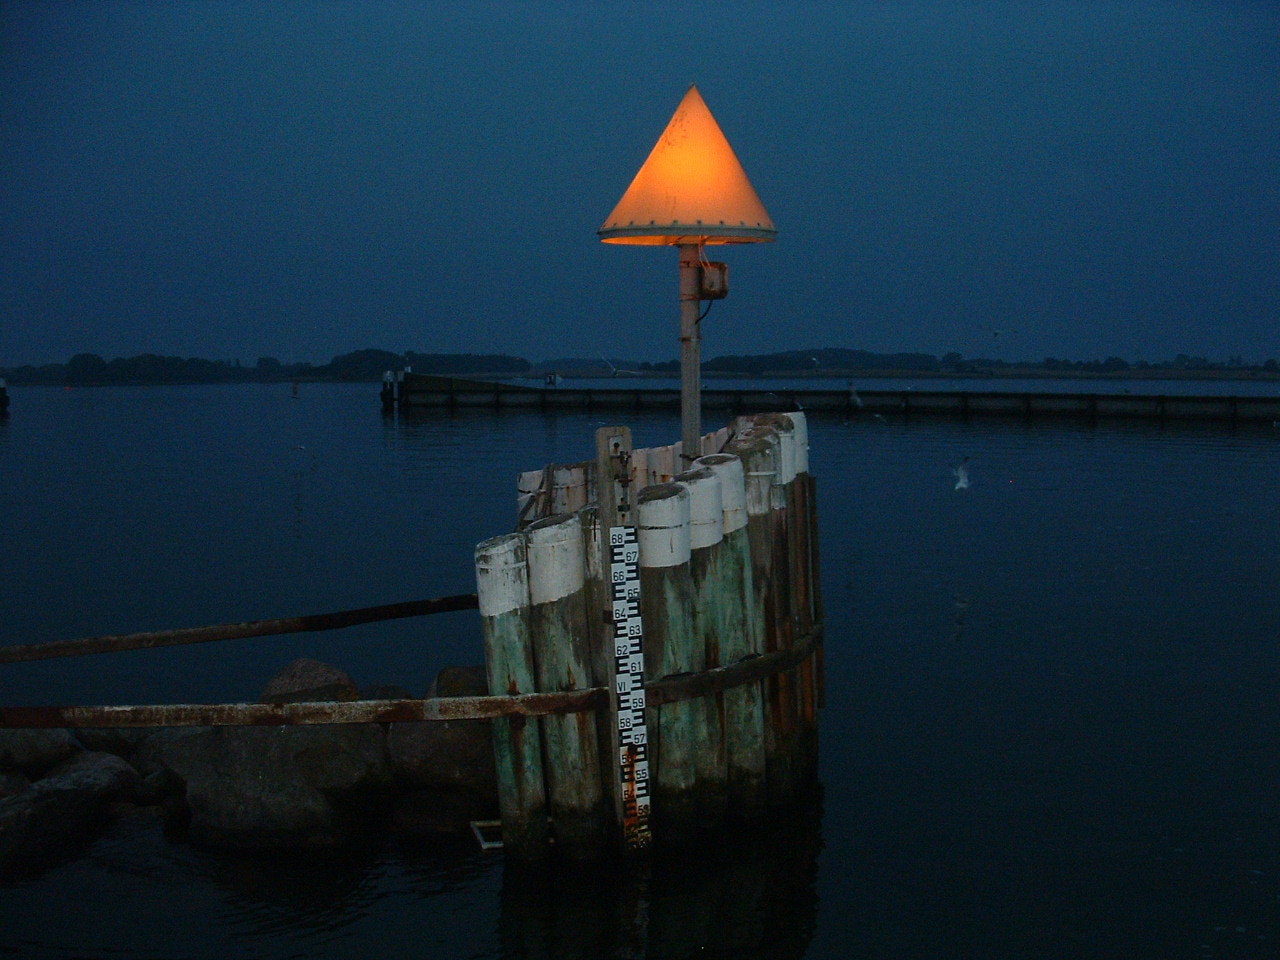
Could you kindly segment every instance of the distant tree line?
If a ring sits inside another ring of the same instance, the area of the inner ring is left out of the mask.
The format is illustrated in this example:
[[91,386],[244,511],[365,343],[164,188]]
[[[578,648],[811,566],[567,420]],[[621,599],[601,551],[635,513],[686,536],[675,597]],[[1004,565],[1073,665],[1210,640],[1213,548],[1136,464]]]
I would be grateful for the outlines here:
[[[211,360],[146,354],[109,360],[95,354],[81,353],[62,364],[0,368],[0,375],[14,385],[48,385],[171,384],[312,381],[370,382],[380,380],[384,372],[410,368],[416,372],[450,376],[516,376],[554,372],[587,376],[678,374],[679,360],[654,362],[612,358],[560,358],[535,364],[524,358],[499,354],[396,353],[378,349],[366,349],[333,357],[327,364],[283,363],[273,357],[260,357],[250,366],[238,360]],[[1235,355],[1223,363],[1181,353],[1165,362],[1129,361],[1112,356],[1101,360],[1072,360],[1047,357],[1037,361],[1008,361],[986,358],[966,358],[954,352],[939,357],[922,353],[884,353],[842,348],[817,348],[763,354],[719,356],[703,362],[703,373],[722,376],[833,376],[877,371],[925,374],[988,375],[1021,371],[1061,375],[1157,375],[1162,372],[1227,373],[1280,375],[1275,358],[1251,365]]]
[[0,375],[15,385],[55,385],[84,386],[134,384],[177,384],[312,381],[377,381],[386,370],[398,371],[410,366],[416,371],[446,375],[489,374],[513,375],[529,372],[533,365],[521,358],[503,355],[397,353],[370,349],[337,356],[327,364],[283,363],[273,357],[259,357],[251,367],[238,360],[212,360],[143,354],[134,357],[106,360],[97,354],[79,353],[64,364],[0,368]]

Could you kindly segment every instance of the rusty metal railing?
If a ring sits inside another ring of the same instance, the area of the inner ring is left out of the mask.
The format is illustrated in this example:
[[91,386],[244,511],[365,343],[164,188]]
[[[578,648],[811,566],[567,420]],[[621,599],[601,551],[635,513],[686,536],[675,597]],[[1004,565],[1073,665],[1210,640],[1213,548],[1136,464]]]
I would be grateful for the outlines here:
[[329,613],[190,628],[84,638],[30,645],[0,646],[0,664],[21,662],[236,639],[345,628],[366,623],[477,608],[477,594],[464,594],[432,599],[405,602]]
[[[472,696],[416,699],[299,702],[48,707],[0,707],[0,728],[71,728],[301,725],[490,719],[506,716],[532,717],[599,710],[607,704],[609,692],[604,686],[572,691],[492,696]],[[699,673],[668,677],[646,686],[649,702],[655,705],[697,698],[772,676],[790,669],[812,657],[821,631],[820,626],[789,649],[753,657]]]

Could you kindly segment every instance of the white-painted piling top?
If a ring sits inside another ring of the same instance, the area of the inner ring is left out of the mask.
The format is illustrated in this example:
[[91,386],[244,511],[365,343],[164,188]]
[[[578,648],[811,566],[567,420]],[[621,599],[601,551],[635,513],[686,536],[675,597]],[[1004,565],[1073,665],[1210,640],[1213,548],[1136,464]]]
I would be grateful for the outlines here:
[[488,539],[478,544],[475,550],[475,561],[479,612],[483,616],[498,616],[529,606],[529,583],[525,537],[519,534],[511,533]]
[[577,515],[561,514],[533,523],[526,529],[530,600],[535,605],[561,599],[582,589],[585,583],[584,547],[581,522]]
[[727,536],[747,525],[747,510],[745,480],[742,462],[738,457],[731,454],[713,454],[701,458],[695,462],[695,466],[704,466],[713,471],[720,481],[723,513],[723,534]]
[[545,474],[545,470],[541,469],[521,472],[518,476],[517,485],[517,491],[521,494],[531,494],[536,492],[541,487]]
[[771,512],[771,489],[776,482],[779,453],[779,444],[777,432],[771,428],[753,428],[740,435],[745,441],[754,441],[765,445],[761,454],[749,456],[750,463],[744,462],[747,511],[749,516],[763,516]]
[[640,556],[640,566],[651,568],[675,566],[689,562],[691,549],[690,494],[685,486],[678,484],[662,484],[648,487],[638,497],[638,517],[637,534]]
[[692,550],[703,549],[722,542],[724,534],[724,516],[721,483],[716,474],[708,468],[696,468],[677,475],[676,480],[686,487],[690,496],[690,542]]
[[798,474],[808,472],[808,440],[807,421],[804,412],[795,411],[784,414],[766,414],[751,416],[741,416],[735,421],[739,436],[748,437],[768,435],[762,431],[771,431],[775,437],[776,452],[775,456],[777,472],[773,482],[784,485],[793,481]]
[[794,429],[783,425],[772,425],[768,427],[773,430],[777,438],[777,471],[774,482],[780,485],[785,485],[793,481],[796,475],[796,446]]
[[795,470],[797,474],[807,474],[809,470],[809,439],[806,413],[797,411],[788,414],[793,423],[795,439]]

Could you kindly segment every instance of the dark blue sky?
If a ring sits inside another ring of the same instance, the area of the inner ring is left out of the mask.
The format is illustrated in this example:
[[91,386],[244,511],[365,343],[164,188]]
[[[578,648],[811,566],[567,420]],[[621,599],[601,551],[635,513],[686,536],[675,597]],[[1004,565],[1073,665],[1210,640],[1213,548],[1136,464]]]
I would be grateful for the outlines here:
[[731,294],[704,322],[704,356],[826,346],[973,356],[1166,359],[1179,352],[1253,361],[1280,356],[1280,11],[1276,2],[1071,2],[519,3],[13,2],[0,3],[0,367],[63,361],[77,351],[321,362],[357,348],[669,359],[679,354],[676,252],[602,245],[595,236],[692,81],[698,84],[780,231],[777,243],[712,251],[730,264]]

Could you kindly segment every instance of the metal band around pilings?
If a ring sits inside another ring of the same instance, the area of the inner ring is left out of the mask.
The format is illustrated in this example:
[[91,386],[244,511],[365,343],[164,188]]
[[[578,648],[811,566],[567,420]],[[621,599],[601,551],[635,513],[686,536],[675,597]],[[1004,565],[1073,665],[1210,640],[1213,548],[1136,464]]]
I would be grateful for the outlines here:
[[[333,702],[143,705],[128,706],[0,707],[0,728],[86,728],[228,726],[267,726],[487,719],[515,715],[533,716],[574,713],[606,708],[609,692],[604,686],[575,691],[499,696]],[[645,684],[649,706],[704,696],[740,685],[754,682],[792,668],[816,652],[822,629],[816,625],[812,634],[797,642],[792,648],[758,656],[696,674],[676,676]]]

